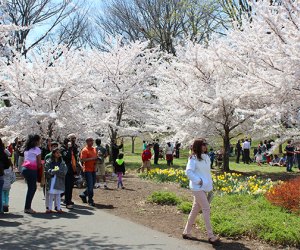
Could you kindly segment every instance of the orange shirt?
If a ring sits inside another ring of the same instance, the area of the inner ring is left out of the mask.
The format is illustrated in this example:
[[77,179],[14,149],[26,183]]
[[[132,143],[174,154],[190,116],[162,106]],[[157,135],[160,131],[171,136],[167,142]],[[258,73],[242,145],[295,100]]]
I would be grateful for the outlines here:
[[[97,148],[91,147],[92,148],[86,147],[81,151],[81,155],[80,158],[83,159],[90,158],[94,158],[98,156],[96,149]],[[83,162],[83,168],[84,172],[95,172],[96,159],[91,161]]]

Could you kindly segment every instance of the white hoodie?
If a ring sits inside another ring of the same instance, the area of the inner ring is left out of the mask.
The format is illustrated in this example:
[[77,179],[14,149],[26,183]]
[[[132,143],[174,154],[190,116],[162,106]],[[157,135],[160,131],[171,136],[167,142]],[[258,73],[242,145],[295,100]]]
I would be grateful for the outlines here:
[[[210,166],[211,168],[211,162],[209,156],[206,154],[202,154],[202,160],[198,160],[196,156],[191,156],[187,164],[186,170],[186,174],[190,180],[189,185],[191,190],[194,191],[198,191],[202,190],[206,192],[210,192],[213,188],[213,184]],[[198,183],[202,180],[203,184],[201,185]]]

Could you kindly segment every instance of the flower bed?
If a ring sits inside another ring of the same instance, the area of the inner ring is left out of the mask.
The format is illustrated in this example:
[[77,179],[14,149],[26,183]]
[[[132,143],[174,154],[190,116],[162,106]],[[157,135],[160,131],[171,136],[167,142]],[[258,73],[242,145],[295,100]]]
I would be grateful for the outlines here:
[[[256,176],[245,177],[240,174],[232,173],[226,173],[218,175],[213,174],[212,176],[214,185],[214,189],[217,193],[224,194],[243,194],[256,195],[263,194],[273,188],[274,184],[270,179],[263,179]],[[179,183],[181,187],[188,188],[189,182],[184,170],[180,169],[172,169],[174,168],[166,169],[161,169],[157,168],[152,170],[147,174],[140,175],[140,177],[161,182],[170,182]]]

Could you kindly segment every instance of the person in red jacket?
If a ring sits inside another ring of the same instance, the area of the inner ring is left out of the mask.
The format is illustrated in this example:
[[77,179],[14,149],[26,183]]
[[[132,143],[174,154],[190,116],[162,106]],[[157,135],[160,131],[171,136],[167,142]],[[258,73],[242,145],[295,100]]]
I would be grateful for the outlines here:
[[149,172],[151,167],[151,162],[152,154],[150,149],[150,145],[147,145],[146,149],[143,151],[142,156],[142,164],[141,169],[143,174],[145,168],[147,168],[147,172]]

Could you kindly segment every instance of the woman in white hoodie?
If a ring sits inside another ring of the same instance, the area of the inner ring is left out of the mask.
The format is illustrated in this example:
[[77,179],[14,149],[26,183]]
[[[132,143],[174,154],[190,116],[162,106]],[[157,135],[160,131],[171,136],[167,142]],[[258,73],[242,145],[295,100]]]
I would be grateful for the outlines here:
[[192,149],[192,153],[187,164],[186,170],[186,174],[190,180],[189,185],[193,193],[194,199],[193,206],[191,211],[186,225],[182,236],[185,239],[193,239],[191,233],[192,227],[200,210],[202,210],[204,220],[208,236],[208,241],[213,244],[221,240],[213,234],[212,228],[210,220],[210,205],[208,199],[208,193],[213,190],[213,183],[211,173],[210,164],[211,164],[209,156],[207,154],[207,142],[203,139],[196,139],[193,144]]

